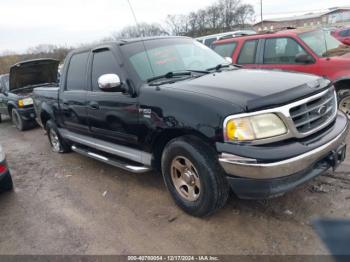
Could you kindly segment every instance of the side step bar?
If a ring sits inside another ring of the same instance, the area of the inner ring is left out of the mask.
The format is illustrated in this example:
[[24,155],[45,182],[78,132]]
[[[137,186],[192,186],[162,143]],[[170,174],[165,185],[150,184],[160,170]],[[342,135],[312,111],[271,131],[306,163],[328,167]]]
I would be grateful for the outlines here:
[[130,164],[124,161],[117,159],[113,159],[109,157],[107,157],[99,153],[97,153],[93,152],[88,149],[82,148],[75,145],[74,145],[70,148],[74,151],[85,156],[92,158],[111,165],[122,169],[133,173],[144,173],[150,171],[151,169],[152,168],[140,165]]

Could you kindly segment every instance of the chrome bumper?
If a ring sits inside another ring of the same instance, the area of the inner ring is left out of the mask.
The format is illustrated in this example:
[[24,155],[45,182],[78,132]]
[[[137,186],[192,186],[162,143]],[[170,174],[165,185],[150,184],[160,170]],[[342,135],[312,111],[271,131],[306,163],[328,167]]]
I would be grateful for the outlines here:
[[254,159],[243,158],[235,155],[223,153],[219,156],[219,162],[227,174],[243,178],[260,179],[270,179],[283,177],[298,173],[312,167],[317,162],[328,156],[333,151],[343,144],[347,134],[347,125],[346,128],[335,138],[329,142],[313,150],[298,156],[281,161],[269,163],[259,163]]

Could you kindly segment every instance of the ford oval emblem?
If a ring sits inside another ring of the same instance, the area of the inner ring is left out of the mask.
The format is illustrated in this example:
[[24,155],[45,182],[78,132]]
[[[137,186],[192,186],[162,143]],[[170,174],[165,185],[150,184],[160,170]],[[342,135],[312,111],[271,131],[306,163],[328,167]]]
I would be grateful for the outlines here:
[[321,106],[317,111],[317,114],[320,115],[322,115],[326,113],[328,108],[326,105]]

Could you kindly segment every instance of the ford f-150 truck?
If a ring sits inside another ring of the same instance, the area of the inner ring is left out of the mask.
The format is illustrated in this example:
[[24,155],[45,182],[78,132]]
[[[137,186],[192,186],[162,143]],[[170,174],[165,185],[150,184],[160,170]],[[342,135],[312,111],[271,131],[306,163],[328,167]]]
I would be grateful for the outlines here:
[[66,58],[59,88],[35,88],[34,93],[34,103],[38,121],[46,130],[53,151],[62,153],[72,150],[87,156],[132,172],[141,173],[152,169],[161,171],[166,185],[176,203],[185,211],[195,216],[209,215],[224,205],[228,197],[230,188],[241,198],[252,199],[266,198],[280,195],[340,164],[345,158],[346,149],[344,141],[348,128],[347,116],[338,111],[335,91],[329,80],[316,76],[305,74],[244,69],[228,64],[226,60],[205,46],[190,38],[178,37],[164,37],[120,41],[72,51]]
[[10,74],[2,75],[0,77],[0,123],[1,121],[1,115],[8,115],[18,130],[22,131],[30,128],[36,125],[35,117],[35,113],[33,105],[32,92],[34,87],[43,86],[50,86],[54,85],[57,86],[57,74],[59,61],[51,59],[34,59],[36,60],[31,60],[20,62],[11,67]]

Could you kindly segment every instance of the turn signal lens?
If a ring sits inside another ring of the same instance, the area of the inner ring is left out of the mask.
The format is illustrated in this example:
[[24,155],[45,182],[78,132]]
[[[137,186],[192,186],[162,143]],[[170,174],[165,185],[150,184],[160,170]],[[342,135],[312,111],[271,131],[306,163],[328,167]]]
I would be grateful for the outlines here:
[[249,141],[267,138],[282,135],[287,133],[287,129],[285,125],[281,119],[275,114],[270,113],[266,114],[257,115],[249,117],[238,118],[234,118],[228,121],[225,128],[226,132],[225,140],[234,141]]

